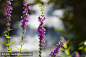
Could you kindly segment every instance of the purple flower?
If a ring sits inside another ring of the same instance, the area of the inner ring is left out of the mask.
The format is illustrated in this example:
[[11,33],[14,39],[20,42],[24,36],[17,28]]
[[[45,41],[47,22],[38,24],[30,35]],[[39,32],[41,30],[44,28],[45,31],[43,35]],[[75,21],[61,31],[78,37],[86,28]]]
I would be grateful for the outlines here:
[[27,13],[28,11],[29,10],[24,10],[23,13]]
[[38,18],[40,22],[41,20],[40,15]]
[[23,5],[26,6],[27,5],[25,0],[24,2],[23,0]]
[[25,7],[22,8],[25,9]]
[[8,22],[7,21],[7,25],[10,26],[12,24]]
[[8,0],[7,3],[11,4],[10,0],[9,2]]
[[29,22],[28,18],[25,18],[25,22]]
[[27,15],[26,13],[27,18],[30,18],[28,13]]
[[76,52],[75,57],[79,57],[80,55],[77,53]]
[[24,24],[22,24],[21,27],[24,28]]
[[28,5],[28,9],[31,9],[30,5],[29,7]]
[[24,14],[23,16],[20,17],[23,18],[24,18]]

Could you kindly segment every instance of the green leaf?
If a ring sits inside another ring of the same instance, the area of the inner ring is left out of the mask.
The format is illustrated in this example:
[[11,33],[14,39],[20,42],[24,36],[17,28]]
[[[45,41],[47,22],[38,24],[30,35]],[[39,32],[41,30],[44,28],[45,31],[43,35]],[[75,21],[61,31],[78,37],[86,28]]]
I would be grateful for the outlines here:
[[25,43],[23,42],[19,45],[23,45]]
[[4,44],[7,44],[3,42],[1,42]]
[[60,50],[64,51],[65,49],[64,48],[60,48]]
[[65,52],[68,56],[70,54],[69,49],[66,49]]
[[84,49],[84,50],[86,54],[86,46]]
[[9,36],[5,34],[5,35],[7,39],[12,38],[10,37]]
[[14,42],[12,42],[8,44],[5,45],[10,45],[16,42],[15,40]]
[[81,50],[83,49],[83,46],[82,46],[77,49]]
[[20,51],[29,51],[27,49],[23,49]]
[[44,12],[41,13],[44,14]]
[[61,38],[60,36],[61,40],[64,40],[64,37],[61,36]]
[[68,45],[69,41],[68,39],[64,44],[63,42],[64,48],[67,48],[67,43]]
[[18,48],[16,49],[21,50],[17,47],[14,48]]
[[42,10],[44,7],[41,7]]
[[7,30],[9,31],[13,30],[11,29]]
[[5,33],[9,32],[7,31],[3,32]]
[[39,7],[42,7],[41,3],[40,5],[39,3]]
[[28,39],[23,39],[26,40]]
[[12,48],[9,48],[8,51],[10,54],[12,50]]
[[81,42],[79,45],[79,46],[84,44],[84,42]]

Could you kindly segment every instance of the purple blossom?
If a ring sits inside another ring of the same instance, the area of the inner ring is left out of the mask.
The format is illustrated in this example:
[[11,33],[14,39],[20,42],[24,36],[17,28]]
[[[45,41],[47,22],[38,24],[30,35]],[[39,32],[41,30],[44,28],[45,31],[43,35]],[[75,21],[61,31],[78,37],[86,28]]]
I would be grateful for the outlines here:
[[30,5],[29,7],[28,5],[28,9],[31,9]]
[[23,0],[23,5],[26,6],[27,5],[25,0],[24,2]]
[[11,4],[10,0],[9,2],[8,0],[7,3]]
[[39,21],[41,21],[40,15],[38,18]]
[[28,11],[29,10],[24,10],[23,13],[27,13]]
[[26,13],[27,18],[30,18],[28,13],[27,15]]
[[25,18],[25,22],[29,22],[28,18]]
[[12,24],[8,22],[7,21],[7,25],[10,26]]
[[24,18],[24,14],[23,16],[20,17],[23,18]]
[[76,52],[75,57],[79,57],[80,55],[77,53]]

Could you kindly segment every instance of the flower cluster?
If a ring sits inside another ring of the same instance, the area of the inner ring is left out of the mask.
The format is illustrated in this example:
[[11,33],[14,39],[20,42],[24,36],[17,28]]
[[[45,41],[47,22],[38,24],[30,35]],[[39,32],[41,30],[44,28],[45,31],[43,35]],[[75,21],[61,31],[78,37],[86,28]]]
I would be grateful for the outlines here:
[[65,43],[65,40],[62,41],[61,39],[59,42],[59,44],[56,44],[57,46],[58,47],[54,50],[50,52],[52,53],[48,56],[56,57],[56,53],[59,54],[59,51],[60,47],[63,47],[62,43]]
[[[23,1],[23,6],[24,4],[23,10],[24,8],[23,15],[24,16],[21,16],[22,21],[21,19],[22,25],[21,26],[23,30],[23,34],[25,34],[25,30],[28,29],[26,27],[28,23],[26,23],[30,21],[27,19],[31,17],[28,16],[30,15],[26,13],[28,13],[28,9],[32,9],[31,8],[29,5],[27,8],[27,2],[25,1]],[[25,38],[23,35],[22,38]]]
[[[39,57],[41,57],[42,52],[41,51],[42,50],[42,46],[44,46],[45,44],[44,45],[45,41],[43,39],[45,37],[45,34],[44,34],[46,30],[46,29],[43,27],[43,22],[45,19],[44,15],[43,15],[44,13],[43,13],[43,8],[41,4],[39,4],[39,7],[41,7],[42,14],[41,17],[39,16],[38,19],[40,21],[40,25],[39,25],[38,30],[37,29],[38,33],[40,34],[38,35],[40,41],[39,41]],[[41,6],[40,6],[41,5]]]
[[13,8],[11,5],[11,1],[12,1],[14,0],[9,1],[11,0],[7,1],[6,7],[4,8],[6,12],[4,16],[6,16],[5,21],[6,19],[7,24],[6,22],[7,29],[5,30],[9,31],[10,29],[10,27],[8,27],[12,24],[10,23],[11,19],[11,13],[13,12],[10,12],[14,9]]

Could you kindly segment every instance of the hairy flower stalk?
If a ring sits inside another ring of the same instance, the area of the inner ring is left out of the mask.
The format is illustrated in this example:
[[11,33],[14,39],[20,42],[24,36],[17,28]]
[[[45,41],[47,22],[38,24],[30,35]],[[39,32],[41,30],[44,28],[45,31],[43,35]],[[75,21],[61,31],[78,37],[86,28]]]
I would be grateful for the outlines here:
[[[5,34],[6,38],[8,39],[8,43],[9,44],[9,38],[10,38],[9,35],[9,31],[13,29],[10,29],[11,23],[10,24],[11,19],[11,15],[13,8],[11,5],[11,1],[14,1],[12,0],[8,0],[5,8],[4,9],[6,12],[4,16],[6,16],[6,18],[5,19],[7,28],[5,32],[3,33],[8,33],[8,35]],[[8,50],[9,48],[9,46],[10,45],[8,45]],[[8,56],[10,57],[10,55]],[[10,53],[9,52],[9,54],[10,54]]]
[[51,51],[52,52],[48,55],[52,57],[56,57],[56,53],[59,54],[59,51],[60,47],[63,47],[62,43],[65,43],[65,40],[62,41],[61,39],[59,42],[60,43],[55,45],[57,45],[57,48],[55,50]]
[[22,34],[23,34],[21,38],[22,40],[20,51],[20,55],[21,53],[22,45],[24,44],[23,39],[26,37],[24,35],[27,28],[26,27],[29,21],[28,18],[30,18],[28,13],[28,9],[32,9],[31,8],[30,6],[27,6],[27,0],[24,0],[23,2],[24,8],[23,6],[24,11],[23,12],[23,16],[21,16],[22,21],[21,19],[21,21],[22,25],[21,25],[23,32],[22,30]]
[[43,57],[41,56],[42,54],[42,46],[46,45],[44,43],[46,42],[42,39],[45,37],[45,34],[44,34],[46,30],[43,26],[43,22],[45,19],[43,10],[44,10],[41,4],[39,4],[39,7],[41,7],[42,15],[38,17],[38,19],[40,22],[40,24],[37,31],[38,31],[39,35],[38,34],[39,38],[39,57]]

